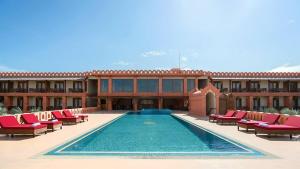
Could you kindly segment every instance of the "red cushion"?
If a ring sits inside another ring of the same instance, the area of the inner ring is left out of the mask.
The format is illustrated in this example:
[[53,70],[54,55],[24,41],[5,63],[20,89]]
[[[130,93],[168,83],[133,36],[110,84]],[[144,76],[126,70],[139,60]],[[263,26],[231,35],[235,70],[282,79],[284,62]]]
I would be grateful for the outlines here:
[[36,126],[32,126],[32,124],[18,124],[20,125],[8,126],[10,127],[5,127],[5,129],[13,129],[17,130],[20,129],[24,130],[22,129],[29,130],[33,130],[42,128],[46,128],[47,126],[45,125],[41,125],[43,124]]
[[64,109],[66,110],[63,110],[63,114],[67,117],[74,117],[74,116],[68,109]]
[[287,125],[274,125],[260,126],[258,124],[254,125],[259,128],[260,128],[268,130],[300,130],[300,127],[291,126]]
[[298,116],[289,116],[288,118],[284,123],[284,125],[294,126],[295,127],[299,127],[300,129],[300,117]]
[[88,115],[76,115],[79,117],[88,117]]
[[245,117],[247,113],[248,112],[242,111],[238,111],[236,115],[234,116],[238,119],[241,119]]
[[241,124],[252,125],[260,123],[262,121],[249,120],[251,121],[238,121],[237,123]]
[[37,117],[33,114],[29,113],[25,113],[27,114],[23,114],[21,115],[24,120],[25,123],[29,124],[38,123],[39,121]]
[[279,119],[280,115],[278,114],[274,114],[266,113],[265,115],[264,113],[262,120],[263,122],[267,122],[269,124],[273,124]]
[[55,111],[51,112],[53,116],[57,119],[60,118],[64,118],[64,116],[58,111]]
[[19,125],[19,123],[16,118],[15,116],[1,116],[0,119],[0,126],[4,128],[6,127]]
[[53,125],[60,124],[63,122],[59,121],[53,121],[55,122],[51,121],[40,121],[41,124],[46,125]]
[[230,110],[232,111],[227,111],[227,113],[223,116],[228,117],[232,117],[235,113],[235,111]]

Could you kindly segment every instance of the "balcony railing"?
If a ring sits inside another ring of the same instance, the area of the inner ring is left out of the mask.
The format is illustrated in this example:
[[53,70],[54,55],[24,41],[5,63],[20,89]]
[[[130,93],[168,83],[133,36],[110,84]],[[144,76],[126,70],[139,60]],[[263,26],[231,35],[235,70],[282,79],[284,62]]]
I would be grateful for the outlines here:
[[66,91],[62,88],[52,88],[51,87],[50,92],[57,93],[63,93]]
[[269,92],[288,92],[289,90],[285,88],[269,88]]
[[0,88],[0,93],[8,93],[9,91],[9,89],[5,88]]
[[33,92],[44,93],[48,91],[46,88],[29,88],[29,92]]
[[28,89],[26,88],[14,88],[9,91],[13,92],[26,93],[28,92]]
[[69,88],[69,92],[74,93],[82,93],[83,91],[83,89],[79,88]]

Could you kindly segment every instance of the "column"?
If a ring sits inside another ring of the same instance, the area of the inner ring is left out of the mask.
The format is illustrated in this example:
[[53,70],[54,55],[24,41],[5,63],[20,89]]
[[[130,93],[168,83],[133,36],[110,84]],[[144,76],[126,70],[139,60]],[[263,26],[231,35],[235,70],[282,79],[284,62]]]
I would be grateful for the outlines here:
[[23,112],[27,112],[28,110],[28,105],[29,107],[28,102],[28,96],[23,96]]
[[133,95],[136,96],[137,94],[137,79],[138,78],[134,77],[133,82]]
[[62,109],[66,109],[67,107],[67,98],[68,97],[64,96],[62,98]]
[[163,106],[162,103],[163,105],[163,100],[160,96],[158,99],[158,108],[161,109],[163,108]]
[[112,99],[111,98],[107,98],[107,103],[106,101],[107,105],[107,110],[110,111],[112,110]]
[[82,100],[82,108],[86,108],[86,96],[82,96],[81,100],[82,98],[81,102]]
[[97,93],[99,97],[101,93],[101,80],[102,79],[98,78],[98,86],[97,84],[98,91],[97,89],[98,93]]
[[284,106],[289,108],[292,109],[293,107],[293,97],[291,96],[288,96],[284,97]]
[[138,103],[137,98],[133,98],[133,110],[136,111],[138,110],[138,106],[137,101]]
[[109,78],[108,81],[108,93],[109,95],[112,94],[112,78]]
[[198,78],[196,78],[195,81],[195,88],[198,89]]
[[273,96],[269,96],[268,99],[268,108],[272,108],[273,106]]
[[159,96],[162,96],[163,91],[163,87],[162,78],[159,78]]
[[187,82],[187,78],[184,78],[183,83],[183,92],[186,97],[188,94]]
[[48,107],[47,102],[47,97],[45,96],[43,96],[43,111],[46,111],[47,109],[47,105]]
[[247,99],[247,106],[250,111],[254,110],[253,109],[253,96],[248,96]]
[[7,109],[10,105],[11,107],[12,102],[10,97],[8,96],[4,96],[4,105]]

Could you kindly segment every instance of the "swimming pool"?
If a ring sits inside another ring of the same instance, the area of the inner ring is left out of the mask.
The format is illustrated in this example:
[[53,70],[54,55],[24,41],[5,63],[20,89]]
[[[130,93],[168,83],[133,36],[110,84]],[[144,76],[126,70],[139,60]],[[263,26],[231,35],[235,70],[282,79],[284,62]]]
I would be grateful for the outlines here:
[[147,110],[136,113],[129,112],[105,125],[97,128],[69,142],[62,145],[45,154],[48,155],[63,155],[106,156],[263,156],[263,154],[255,150],[226,138],[220,136],[212,132],[183,120],[171,114],[171,111],[167,110]]

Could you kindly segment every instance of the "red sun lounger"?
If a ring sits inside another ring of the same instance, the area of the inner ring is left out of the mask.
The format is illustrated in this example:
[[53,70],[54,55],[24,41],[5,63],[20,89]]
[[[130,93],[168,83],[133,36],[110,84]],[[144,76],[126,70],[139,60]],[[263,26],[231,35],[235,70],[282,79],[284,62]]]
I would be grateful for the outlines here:
[[264,114],[261,121],[251,120],[247,120],[243,119],[237,122],[238,130],[241,128],[247,129],[245,130],[248,131],[250,129],[254,129],[254,125],[257,124],[262,124],[260,123],[269,124],[274,124],[276,123],[280,116],[279,114],[275,114],[268,113]]
[[82,115],[84,114],[79,115],[75,115],[70,112],[70,110],[66,109],[62,111],[64,112],[63,113],[65,117],[80,117],[83,122],[86,121],[88,121],[88,115]]
[[230,117],[223,117],[225,116],[221,117],[217,117],[217,123],[222,123],[220,124],[227,123],[233,123],[235,124],[242,119],[247,115],[247,112],[243,111],[239,111],[234,115],[236,116]]
[[26,135],[33,135],[34,137],[39,134],[44,133],[46,134],[47,132],[47,126],[39,123],[29,124],[20,124],[17,120],[15,116],[1,116],[0,119],[0,134],[7,134],[7,135],[11,134],[12,138],[15,134]]
[[76,124],[81,121],[81,118],[79,117],[66,117],[61,114],[62,113],[58,111],[54,111],[52,112],[51,112],[54,118],[58,120],[59,121],[63,121],[61,122],[65,125],[66,124]]
[[287,120],[282,124],[271,124],[273,125],[265,124],[255,124],[254,127],[256,136],[258,134],[267,134],[269,138],[272,134],[273,134],[289,135],[291,140],[293,135],[294,134],[300,134],[300,117],[298,116],[289,116]]
[[54,130],[58,129],[62,129],[62,122],[55,119],[56,120],[44,121],[39,121],[37,117],[34,114],[30,113],[25,113],[21,115],[21,119],[23,120],[25,124],[30,124],[39,123],[45,125],[47,125],[47,129],[50,130],[54,131]]
[[218,117],[232,117],[235,113],[236,112],[232,110],[228,110],[226,114],[225,115],[211,114],[209,117],[209,122],[212,121],[212,122],[216,121]]

